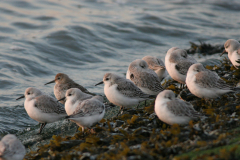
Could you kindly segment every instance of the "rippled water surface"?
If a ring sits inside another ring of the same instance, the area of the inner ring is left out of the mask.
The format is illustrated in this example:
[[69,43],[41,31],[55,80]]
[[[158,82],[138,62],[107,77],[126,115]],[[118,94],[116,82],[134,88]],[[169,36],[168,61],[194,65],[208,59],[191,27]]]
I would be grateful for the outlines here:
[[[38,123],[30,118],[23,107],[23,100],[16,101],[15,99],[25,92],[26,87],[35,87],[49,94],[53,95],[53,85],[44,86],[44,83],[48,82],[54,79],[55,74],[61,72],[66,73],[73,79],[84,86],[90,91],[97,93],[103,93],[103,86],[94,87],[94,84],[100,81],[106,72],[115,72],[122,74],[126,72],[129,63],[137,58],[141,58],[146,55],[150,55],[157,56],[163,59],[167,50],[174,46],[186,49],[190,47],[189,41],[195,42],[202,41],[213,44],[223,44],[227,39],[231,38],[239,40],[240,19],[239,18],[240,2],[229,0],[199,0],[195,1],[181,0],[164,1],[160,0],[67,0],[43,0],[39,1],[31,0],[1,0],[0,5],[0,79],[1,94],[0,98],[1,102],[0,107],[0,132],[5,134],[8,132],[14,133],[23,131],[27,128],[35,127]],[[207,58],[218,57],[217,54]],[[207,57],[201,57],[200,61]]]

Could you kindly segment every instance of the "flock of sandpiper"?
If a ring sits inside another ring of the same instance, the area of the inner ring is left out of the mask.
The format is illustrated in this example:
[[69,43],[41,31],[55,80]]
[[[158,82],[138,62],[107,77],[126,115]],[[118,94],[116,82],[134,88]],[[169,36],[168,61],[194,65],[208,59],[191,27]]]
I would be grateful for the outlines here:
[[[140,102],[155,98],[155,111],[160,120],[170,125],[175,124],[188,124],[190,120],[201,118],[203,115],[195,110],[191,103],[175,98],[175,94],[170,90],[164,90],[160,82],[169,74],[171,78],[177,81],[181,84],[186,84],[191,93],[200,98],[212,99],[227,93],[234,92],[239,89],[225,83],[216,73],[205,68],[202,64],[197,62],[193,57],[189,56],[185,50],[174,47],[169,49],[165,57],[165,66],[162,60],[151,56],[147,56],[141,59],[134,60],[129,66],[125,78],[113,73],[106,73],[101,82],[95,85],[104,84],[104,92],[108,100],[112,103],[121,107],[121,109],[138,105]],[[101,120],[105,114],[105,104],[102,96],[96,95],[90,92],[80,85],[76,83],[65,74],[59,72],[53,81],[45,84],[55,83],[54,92],[56,99],[50,96],[45,94],[36,88],[29,87],[25,90],[25,94],[17,99],[25,98],[24,106],[29,116],[33,119],[41,123],[39,135],[47,123],[51,123],[66,118],[74,122],[84,130],[85,127],[89,128]],[[13,160],[23,159],[26,152],[24,147],[15,135],[7,134],[0,142],[0,158]],[[238,64],[237,62],[240,58],[240,45],[238,41],[229,38],[224,45],[225,49],[223,53],[228,51],[228,56],[233,65],[237,68]],[[60,104],[64,104],[65,108]]]

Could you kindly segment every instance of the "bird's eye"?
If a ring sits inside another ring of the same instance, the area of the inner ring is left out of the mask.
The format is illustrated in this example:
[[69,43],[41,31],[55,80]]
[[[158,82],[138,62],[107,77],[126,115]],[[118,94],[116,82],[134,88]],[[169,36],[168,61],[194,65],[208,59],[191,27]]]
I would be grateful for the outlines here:
[[60,80],[60,77],[56,78],[59,80]]
[[110,80],[108,79],[110,78],[106,78],[106,81]]
[[130,79],[134,79],[134,75],[132,73],[130,76]]
[[168,99],[172,99],[167,95],[166,94],[164,98]]
[[223,47],[227,48],[231,45],[229,44],[227,44]]
[[142,65],[139,67],[143,68],[146,67]]
[[182,54],[182,57],[187,58],[187,54]]
[[30,95],[30,92],[26,93],[29,95]]
[[68,94],[68,96],[71,96],[73,94]]

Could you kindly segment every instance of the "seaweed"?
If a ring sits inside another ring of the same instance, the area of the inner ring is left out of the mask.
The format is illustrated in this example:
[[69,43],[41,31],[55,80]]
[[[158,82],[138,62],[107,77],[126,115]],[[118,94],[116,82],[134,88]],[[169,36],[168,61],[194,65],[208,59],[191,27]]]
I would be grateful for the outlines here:
[[205,43],[206,42],[199,41],[200,44],[197,44],[193,42],[188,42],[192,45],[191,46],[188,50],[187,48],[187,52],[188,54],[201,53],[203,55],[211,55],[217,53],[222,53],[223,49],[224,51],[224,47],[223,43],[222,45],[213,45]]

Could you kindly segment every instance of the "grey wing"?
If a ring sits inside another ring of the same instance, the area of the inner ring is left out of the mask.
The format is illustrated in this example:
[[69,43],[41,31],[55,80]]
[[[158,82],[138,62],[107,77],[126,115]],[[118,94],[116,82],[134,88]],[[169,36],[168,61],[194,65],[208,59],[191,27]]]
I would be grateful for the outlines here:
[[177,63],[175,67],[178,72],[183,75],[186,75],[188,71],[188,70],[192,64],[193,64],[195,63],[185,60],[184,60],[177,62]]
[[76,109],[73,113],[73,114],[68,117],[72,118],[79,117],[84,117],[88,116],[97,115],[101,114],[104,110],[105,109],[105,105],[101,102],[97,100],[87,99],[89,100],[85,100],[79,103],[79,104],[76,108]]
[[202,71],[196,74],[195,77],[196,75],[196,80],[195,82],[202,87],[207,88],[216,88],[229,90],[233,90],[234,88],[234,87],[228,84],[223,80],[214,72],[207,70],[206,71]]
[[81,90],[82,92],[93,95],[96,95],[90,92],[85,88],[82,86],[78,84],[73,81],[72,83],[68,83],[68,89],[73,88],[77,88]]
[[158,62],[159,65],[161,66],[165,66],[164,62],[160,59],[158,58],[156,58]]
[[194,58],[190,56],[188,56],[188,60],[189,60],[193,63],[197,63],[197,60]]
[[134,83],[129,80],[125,79],[120,79],[116,80],[116,82],[117,86],[118,84],[117,89],[118,91],[124,95],[128,96],[129,97],[134,97],[145,98],[149,98],[149,95],[146,94],[141,91]]
[[153,70],[158,69],[156,67],[162,66],[166,67],[165,66],[162,60],[157,58],[156,58],[152,61],[148,61],[147,64],[148,62],[148,67]]
[[66,112],[64,108],[53,98],[47,95],[42,95],[35,98],[36,99],[35,106],[36,107],[42,111],[42,112],[47,113],[53,113],[62,114],[66,114]]
[[155,70],[157,66],[158,67],[159,66],[158,62],[154,61],[150,61],[149,63],[148,61],[148,67],[153,70]]
[[159,79],[159,78],[155,72],[153,71],[152,73],[147,72],[143,72],[140,74],[131,74],[134,76],[131,76],[131,80],[133,81],[136,86],[147,88],[155,92],[160,92],[164,90],[162,87],[161,82]]
[[193,107],[191,103],[187,102],[177,99],[167,102],[167,106],[168,108],[174,115],[179,116],[185,116],[193,118],[197,118],[201,116],[202,116],[202,114],[196,111]]

